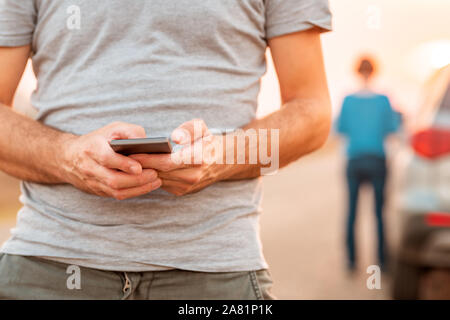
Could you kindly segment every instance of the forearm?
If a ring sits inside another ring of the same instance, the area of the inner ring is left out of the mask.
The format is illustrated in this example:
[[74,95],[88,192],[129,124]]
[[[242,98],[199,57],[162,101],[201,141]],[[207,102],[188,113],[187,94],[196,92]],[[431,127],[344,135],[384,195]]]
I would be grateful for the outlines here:
[[63,183],[63,181],[60,173],[59,160],[65,140],[71,137],[72,135],[55,130],[27,117],[14,112],[10,107],[0,104],[0,120],[1,124],[0,129],[0,170],[5,172],[19,179],[33,182],[50,184]]
[[[302,156],[314,151],[322,146],[326,140],[328,136],[331,124],[331,109],[328,97],[316,100],[294,99],[288,102],[279,110],[261,119],[256,119],[244,127],[244,131],[250,129],[254,129],[258,137],[258,143],[254,145],[250,144],[250,139],[246,139],[245,150],[246,164],[229,164],[222,168],[223,172],[224,180],[234,180],[254,178],[261,175],[261,169],[267,166],[262,164],[259,157],[257,163],[249,164],[249,156],[252,152],[259,155],[261,146],[266,150],[273,150],[272,145],[274,143],[278,144],[279,156],[279,167],[281,168],[296,160]],[[279,141],[271,141],[271,130],[275,129],[279,130]],[[262,139],[259,133],[259,129],[265,129],[267,133],[267,139]],[[237,145],[231,146],[226,145],[226,152],[229,152],[230,148],[234,148],[235,155],[241,150],[237,150]],[[266,147],[261,145],[266,143]]]

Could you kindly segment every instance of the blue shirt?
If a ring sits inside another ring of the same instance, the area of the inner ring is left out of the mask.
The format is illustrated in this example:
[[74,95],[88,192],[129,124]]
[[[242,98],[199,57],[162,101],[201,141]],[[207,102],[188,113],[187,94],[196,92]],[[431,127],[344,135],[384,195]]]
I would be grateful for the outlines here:
[[384,95],[374,94],[353,94],[346,97],[344,100],[337,124],[337,131],[347,138],[347,154],[348,158],[354,158],[363,155],[371,154],[385,157],[384,140],[389,134],[398,130],[400,119],[399,114],[395,112],[392,108],[388,98]]

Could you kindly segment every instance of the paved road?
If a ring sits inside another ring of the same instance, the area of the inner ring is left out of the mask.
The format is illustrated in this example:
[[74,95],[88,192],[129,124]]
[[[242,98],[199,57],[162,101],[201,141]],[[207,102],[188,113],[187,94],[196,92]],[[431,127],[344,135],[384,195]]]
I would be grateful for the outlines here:
[[[372,212],[372,196],[368,189],[362,194],[358,222],[358,252],[361,258],[357,274],[350,276],[345,272],[343,249],[343,232],[345,199],[346,193],[342,175],[343,161],[338,148],[330,148],[305,158],[282,170],[276,175],[264,178],[264,191],[263,214],[261,220],[261,232],[264,249],[275,282],[274,292],[277,297],[285,299],[389,299],[389,280],[383,275],[381,290],[369,290],[366,286],[366,268],[375,263],[375,241],[374,218]],[[15,223],[14,213],[18,206],[17,198],[18,192],[17,181],[0,176],[0,216],[0,243],[8,237],[8,231]],[[395,238],[395,231],[397,224],[397,219],[390,203],[387,212],[391,243]]]
[[[357,225],[357,248],[360,260],[357,273],[351,276],[345,270],[343,247],[346,191],[343,176],[344,159],[336,149],[307,157],[282,170],[275,176],[265,178],[262,223],[262,238],[266,257],[270,265],[272,274],[275,281],[274,291],[279,298],[290,299],[389,299],[389,279],[383,275],[381,290],[368,290],[365,282],[369,276],[366,272],[368,266],[376,264],[375,230],[372,193],[370,189],[364,189],[360,198]],[[387,204],[386,216],[389,227],[387,231],[391,245],[398,240],[395,231],[398,225],[398,219],[393,208],[393,200]]]

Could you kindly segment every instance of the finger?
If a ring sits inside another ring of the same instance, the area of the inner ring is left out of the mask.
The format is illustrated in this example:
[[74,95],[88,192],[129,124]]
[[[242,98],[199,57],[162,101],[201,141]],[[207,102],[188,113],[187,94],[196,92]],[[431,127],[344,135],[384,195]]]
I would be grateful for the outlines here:
[[171,156],[172,161],[180,165],[177,169],[181,168],[196,167],[200,166],[204,164],[209,164],[214,163],[216,154],[216,145],[215,140],[207,138],[214,136],[208,136],[200,139],[191,144],[184,145],[182,149],[175,153],[172,153]]
[[184,162],[176,160],[180,151],[173,154],[138,154],[128,156],[139,163],[144,168],[151,168],[163,172],[167,172],[178,169],[187,167],[190,165]]
[[164,181],[162,182],[168,181],[177,182],[181,182],[185,184],[192,185],[196,184],[201,181],[203,175],[201,169],[195,168],[187,168],[189,169],[184,169],[176,170],[169,172],[160,172],[158,173],[158,177]]
[[112,189],[104,185],[102,185],[103,192],[108,194],[109,196],[113,197],[118,200],[123,200],[143,195],[151,192],[161,187],[162,183],[161,179],[156,179],[156,180],[138,187],[129,188],[118,190]]
[[117,169],[126,173],[133,174],[142,174],[142,168],[141,164],[137,161],[129,157],[120,154],[116,152],[108,145],[103,148],[104,149],[97,152],[95,151],[91,153],[94,160],[100,165],[110,169]]
[[162,184],[161,188],[166,191],[168,192],[176,195],[179,196],[183,195],[189,192],[189,190],[186,186],[186,185],[182,183],[177,181],[167,180],[162,180]]
[[113,122],[106,127],[107,132],[110,140],[121,139],[132,139],[145,138],[146,136],[145,129],[141,126],[133,124],[121,122]]
[[89,144],[86,150],[86,152],[89,156],[91,158],[101,165],[111,169],[116,169],[132,174],[139,174],[143,171],[140,163],[130,158],[120,154],[116,153],[112,148],[109,143],[107,135],[105,137],[105,133],[100,133],[89,138]]
[[102,167],[97,170],[98,174],[95,178],[109,188],[116,190],[138,187],[151,183],[157,180],[158,176],[156,171],[152,169],[146,169],[139,175],[132,175]]
[[180,196],[197,192],[202,189],[200,188],[188,185],[184,183],[178,181],[168,180],[164,180],[163,178],[161,188],[166,191],[175,195]]
[[172,132],[171,138],[175,143],[180,144],[184,144],[191,143],[203,137],[211,135],[207,126],[205,122],[201,119],[194,119],[184,123],[177,128]]
[[203,138],[199,141],[196,141],[195,143],[187,145],[177,152],[170,154],[140,154],[130,155],[129,157],[139,162],[143,168],[152,168],[158,171],[167,172],[180,169],[194,167],[198,167],[207,162],[212,163],[214,159],[214,144],[207,140],[207,138]]

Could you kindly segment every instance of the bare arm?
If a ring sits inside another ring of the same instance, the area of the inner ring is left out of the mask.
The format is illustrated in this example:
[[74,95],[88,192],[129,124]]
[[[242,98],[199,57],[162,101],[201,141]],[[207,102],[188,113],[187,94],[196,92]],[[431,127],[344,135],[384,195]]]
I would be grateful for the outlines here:
[[[58,145],[58,141],[65,137],[61,133],[44,126],[35,121],[17,113],[11,110],[14,94],[22,75],[28,59],[30,51],[29,46],[14,48],[0,48],[0,88],[0,121],[2,124],[0,128],[0,170],[21,179],[45,183],[55,183],[62,182],[55,169],[56,165],[55,155],[59,152],[53,149]],[[35,146],[36,144],[49,147],[38,150]]]
[[[242,129],[279,129],[279,166],[283,167],[302,156],[311,152],[322,146],[326,140],[331,126],[331,107],[325,73],[319,32],[315,29],[307,31],[286,35],[269,40],[269,44],[278,76],[283,104],[281,109],[262,119],[256,119]],[[163,188],[170,192],[180,195],[197,191],[217,181],[245,179],[257,177],[261,174],[262,163],[249,164],[249,156],[251,152],[258,154],[259,150],[251,150],[245,154],[247,164],[211,165],[206,164],[188,169],[185,165],[174,164],[169,157],[161,156],[148,156],[140,155],[135,157],[145,168],[154,168],[160,171],[159,175],[163,180]],[[183,124],[180,128],[192,135],[193,131],[193,121]],[[246,140],[246,151],[253,147],[248,140]],[[227,145],[226,148],[233,148],[235,156],[237,145]],[[267,149],[271,150],[271,142],[269,138]],[[177,142],[175,131],[171,138]],[[253,148],[261,148],[259,142]],[[206,133],[208,128],[203,128]],[[262,141],[258,136],[258,142]]]
[[[315,29],[279,37],[268,40],[279,81],[282,103],[282,108],[262,119],[258,119],[247,125],[244,129],[257,128],[279,129],[279,154],[280,168],[317,149],[323,145],[328,136],[331,124],[331,107],[325,73],[319,32]],[[233,173],[228,179],[239,179],[256,177],[260,175],[260,165],[246,167],[236,166],[229,169]]]
[[145,132],[143,128],[135,125],[123,123],[115,123],[83,136],[77,136],[56,130],[15,112],[11,108],[15,91],[21,78],[29,56],[30,46],[13,48],[0,48],[0,114],[0,170],[20,179],[44,184],[69,183],[82,190],[94,194],[122,199],[137,196],[151,191],[159,187],[161,183],[153,169],[143,170],[140,164],[132,159],[116,154],[109,146],[109,140],[116,138],[122,138],[145,137]]

